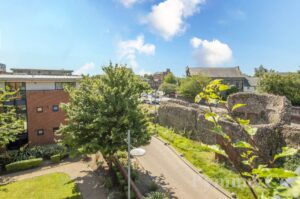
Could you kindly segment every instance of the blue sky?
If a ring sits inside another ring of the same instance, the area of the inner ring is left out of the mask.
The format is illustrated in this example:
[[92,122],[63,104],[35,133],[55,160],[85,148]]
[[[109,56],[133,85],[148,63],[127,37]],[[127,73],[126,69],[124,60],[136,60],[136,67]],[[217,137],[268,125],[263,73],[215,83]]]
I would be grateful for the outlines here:
[[253,0],[249,1],[243,0],[121,0],[24,0],[0,0],[0,62],[6,64],[9,68],[18,67],[72,69],[78,73],[88,73],[93,74],[100,73],[100,68],[110,61],[122,63],[126,63],[133,68],[135,72],[140,74],[165,70],[169,67],[177,76],[183,76],[186,65],[211,67],[220,66],[239,66],[244,73],[252,74],[255,67],[262,65],[280,71],[295,71],[299,69],[300,61],[300,11],[300,0],[294,0],[285,1],[279,0]]

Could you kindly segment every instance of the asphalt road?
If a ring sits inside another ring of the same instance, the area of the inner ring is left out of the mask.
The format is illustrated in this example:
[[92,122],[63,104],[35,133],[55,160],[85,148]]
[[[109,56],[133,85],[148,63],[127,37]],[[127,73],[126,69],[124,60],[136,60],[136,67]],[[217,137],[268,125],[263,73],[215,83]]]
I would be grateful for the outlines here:
[[159,178],[161,183],[165,188],[170,190],[172,198],[187,199],[221,199],[228,198],[220,191],[214,187],[206,181],[198,174],[187,165],[183,161],[178,155],[177,155],[168,147],[162,142],[156,138],[152,138],[151,142],[148,146],[144,147],[146,150],[146,155],[137,158],[139,162],[146,171],[150,172],[150,174]]

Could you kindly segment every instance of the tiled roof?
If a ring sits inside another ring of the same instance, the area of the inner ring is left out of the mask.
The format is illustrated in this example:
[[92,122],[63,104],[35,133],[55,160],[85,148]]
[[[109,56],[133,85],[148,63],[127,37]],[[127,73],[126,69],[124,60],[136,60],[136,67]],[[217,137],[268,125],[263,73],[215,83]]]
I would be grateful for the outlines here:
[[190,74],[191,75],[203,75],[214,78],[222,78],[229,77],[227,78],[234,77],[244,77],[246,76],[242,74],[239,68],[239,67],[201,67],[196,67],[192,68],[189,68]]

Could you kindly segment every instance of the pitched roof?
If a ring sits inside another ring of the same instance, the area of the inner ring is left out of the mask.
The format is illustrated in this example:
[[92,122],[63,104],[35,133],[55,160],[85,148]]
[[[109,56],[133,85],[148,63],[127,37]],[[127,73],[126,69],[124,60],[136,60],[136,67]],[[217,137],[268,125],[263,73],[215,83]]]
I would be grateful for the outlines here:
[[235,77],[244,77],[246,76],[242,74],[238,66],[236,67],[199,67],[189,68],[190,75],[203,75],[214,78]]
[[245,84],[247,84],[247,86],[257,87],[259,79],[258,77],[251,77],[247,76],[245,77],[247,81],[245,81]]

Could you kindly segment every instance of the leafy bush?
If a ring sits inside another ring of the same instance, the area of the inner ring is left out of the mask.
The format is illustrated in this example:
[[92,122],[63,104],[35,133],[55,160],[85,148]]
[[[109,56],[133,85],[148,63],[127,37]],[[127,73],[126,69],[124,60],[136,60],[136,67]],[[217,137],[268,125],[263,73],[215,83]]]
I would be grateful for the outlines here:
[[177,86],[174,84],[166,83],[164,82],[159,88],[159,90],[163,91],[164,93],[168,95],[171,94],[175,94],[177,89]]
[[177,83],[177,79],[172,72],[168,73],[164,78],[164,82],[167,83],[172,84],[176,84]]
[[272,94],[285,96],[291,101],[293,105],[300,105],[300,74],[295,74],[281,75],[275,72],[271,72],[267,73],[264,73],[261,78],[259,82],[259,91],[264,92],[270,93]]
[[188,77],[181,80],[181,83],[178,90],[180,95],[189,99],[194,100],[194,99],[198,94],[198,93],[202,91],[205,85],[208,84],[209,80],[209,78],[208,77],[200,76],[191,76],[193,77]]
[[160,192],[152,192],[146,195],[148,196],[144,198],[146,199],[167,199],[168,198],[164,193]]
[[43,161],[42,158],[35,158],[37,159],[24,160],[11,163],[5,166],[7,171],[15,171],[27,169],[39,166],[42,162]]
[[61,155],[59,154],[57,154],[52,156],[51,155],[50,159],[52,163],[56,163],[60,162],[61,158]]
[[38,146],[27,148],[21,148],[20,150],[16,150],[8,151],[8,157],[7,163],[15,162],[17,161],[26,160],[34,158],[43,158],[50,159],[50,157],[57,154],[61,154],[63,157],[67,152],[67,150],[65,146],[54,144],[50,144],[52,145]]

